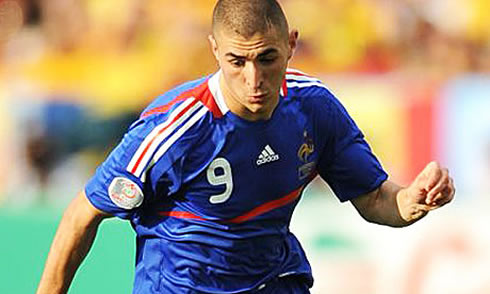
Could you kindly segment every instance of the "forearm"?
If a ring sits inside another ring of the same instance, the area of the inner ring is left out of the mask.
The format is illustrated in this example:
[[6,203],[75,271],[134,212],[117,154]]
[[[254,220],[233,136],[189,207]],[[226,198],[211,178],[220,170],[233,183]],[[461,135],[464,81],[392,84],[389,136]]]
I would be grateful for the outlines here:
[[352,200],[352,202],[361,215],[367,220],[375,223],[397,227],[407,226],[423,218],[428,212],[443,206],[451,201],[455,194],[455,189],[453,181],[447,169],[442,167],[436,162],[430,162],[417,176],[410,186],[403,188],[388,180],[383,183],[379,188],[372,192],[358,197]]
[[396,196],[397,201],[397,205],[400,216],[408,225],[412,224],[421,219],[428,214],[429,211],[433,210],[436,206],[431,206],[426,204],[414,202],[412,197],[409,195],[408,188],[404,188],[399,190]]
[[386,181],[376,190],[366,195],[361,196],[358,200],[353,201],[354,205],[362,216],[369,222],[395,227],[402,227],[410,225],[420,219],[427,214],[414,205],[410,206],[407,200],[406,189],[401,187],[390,181]]
[[87,204],[82,202],[88,201],[83,194],[74,199],[65,212],[59,226],[54,239],[46,262],[45,267],[39,286],[37,294],[50,293],[66,293],[76,271],[90,249],[95,238],[98,226],[103,217],[102,215],[90,216],[91,212],[84,208]]

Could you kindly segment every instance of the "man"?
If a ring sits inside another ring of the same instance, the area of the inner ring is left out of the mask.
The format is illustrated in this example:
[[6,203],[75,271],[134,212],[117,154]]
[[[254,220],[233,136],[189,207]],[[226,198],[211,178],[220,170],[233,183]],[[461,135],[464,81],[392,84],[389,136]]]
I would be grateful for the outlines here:
[[289,230],[289,223],[294,209],[305,186],[318,174],[327,181],[341,201],[350,201],[367,221],[392,226],[406,226],[420,219],[430,211],[452,201],[455,189],[447,170],[434,163],[429,163],[408,188],[402,188],[389,180],[363,138],[362,134],[339,102],[320,81],[287,67],[296,45],[298,31],[289,29],[283,11],[275,0],[219,0],[213,13],[213,34],[208,38],[221,70],[211,76],[187,83],[168,92],[153,102],[132,126],[119,145],[97,171],[83,192],[70,204],[61,222],[46,263],[38,293],[61,293],[66,291],[76,270],[90,248],[101,220],[111,215],[130,220],[137,234],[137,260],[133,293],[308,293],[313,281],[309,264],[297,239]]

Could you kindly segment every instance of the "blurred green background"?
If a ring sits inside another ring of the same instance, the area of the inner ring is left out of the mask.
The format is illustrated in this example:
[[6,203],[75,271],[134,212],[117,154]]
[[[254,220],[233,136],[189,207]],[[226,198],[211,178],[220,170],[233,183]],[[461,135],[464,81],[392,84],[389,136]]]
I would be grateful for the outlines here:
[[[35,293],[37,282],[40,278],[47,253],[61,215],[61,210],[48,207],[37,207],[19,211],[5,208],[0,209],[0,231],[3,237],[0,247],[2,259],[0,270],[1,281],[0,286],[0,293]],[[99,228],[99,235],[94,243],[94,248],[74,279],[70,293],[131,293],[134,270],[134,264],[135,248],[134,233],[129,223],[118,220],[107,220]]]

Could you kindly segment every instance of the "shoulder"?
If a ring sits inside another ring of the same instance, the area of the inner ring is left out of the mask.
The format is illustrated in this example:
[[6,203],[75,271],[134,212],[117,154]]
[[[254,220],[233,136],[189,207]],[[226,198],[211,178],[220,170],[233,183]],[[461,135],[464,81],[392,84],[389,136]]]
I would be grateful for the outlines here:
[[282,92],[285,92],[286,99],[300,102],[305,107],[310,107],[314,110],[325,110],[325,108],[330,111],[335,110],[339,110],[339,107],[343,108],[337,98],[325,84],[318,78],[298,70],[290,68],[286,70],[285,83],[286,89],[282,89]]
[[127,169],[137,176],[141,176],[148,165],[161,159],[165,159],[167,154],[172,154],[172,158],[177,158],[194,145],[198,139],[206,138],[214,124],[222,115],[214,100],[208,84],[209,76],[183,84],[161,95],[143,111],[139,119],[130,127],[127,137],[137,144]]
[[223,114],[214,97],[211,89],[210,82],[215,75],[209,75],[202,78],[184,83],[166,92],[159,96],[144,109],[139,118],[132,127],[144,125],[148,128],[154,128],[159,125],[164,124],[171,125],[175,123],[179,124],[192,118],[192,121],[198,121],[198,118],[209,117],[209,121],[221,118]]
[[143,111],[140,117],[145,118],[156,115],[160,114],[164,114],[170,112],[178,106],[190,98],[195,98],[199,99],[208,89],[208,81],[210,77],[206,76],[199,79],[187,82],[177,86],[160,95],[149,104]]

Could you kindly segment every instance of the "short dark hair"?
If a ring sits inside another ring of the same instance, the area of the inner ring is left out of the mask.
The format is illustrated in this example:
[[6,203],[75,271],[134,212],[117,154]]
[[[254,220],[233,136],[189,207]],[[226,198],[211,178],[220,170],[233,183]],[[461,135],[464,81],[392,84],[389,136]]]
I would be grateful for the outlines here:
[[264,33],[276,28],[276,32],[287,38],[289,29],[286,17],[279,3],[275,0],[219,0],[216,5],[213,12],[213,19],[212,24],[213,34],[217,33],[217,29],[224,29],[229,32],[235,33],[246,38],[252,37],[256,33]]

